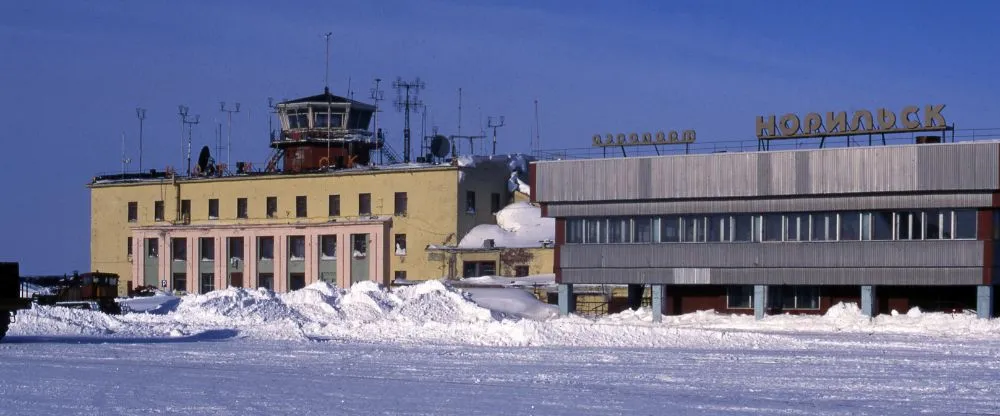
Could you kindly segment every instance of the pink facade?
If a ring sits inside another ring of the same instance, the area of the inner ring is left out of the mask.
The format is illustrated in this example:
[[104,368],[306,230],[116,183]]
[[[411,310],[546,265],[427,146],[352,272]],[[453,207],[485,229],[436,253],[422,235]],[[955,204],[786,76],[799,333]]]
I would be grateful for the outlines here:
[[333,235],[337,236],[336,255],[336,281],[338,287],[349,287],[351,283],[352,234],[368,234],[367,254],[368,268],[367,279],[385,285],[390,284],[388,275],[390,248],[389,234],[390,218],[379,218],[370,220],[313,224],[207,225],[195,225],[135,227],[132,231],[133,242],[132,287],[143,285],[147,257],[145,243],[148,238],[157,238],[158,282],[166,280],[168,286],[172,285],[172,261],[171,243],[173,238],[186,238],[186,288],[170,288],[176,290],[185,290],[190,293],[198,293],[201,258],[199,238],[214,238],[214,259],[212,272],[214,276],[214,287],[219,290],[228,287],[228,268],[227,243],[229,237],[243,237],[243,288],[256,288],[258,283],[258,237],[273,237],[273,290],[277,292],[288,292],[288,282],[289,236],[303,236],[305,240],[304,273],[306,286],[320,280],[320,236]]

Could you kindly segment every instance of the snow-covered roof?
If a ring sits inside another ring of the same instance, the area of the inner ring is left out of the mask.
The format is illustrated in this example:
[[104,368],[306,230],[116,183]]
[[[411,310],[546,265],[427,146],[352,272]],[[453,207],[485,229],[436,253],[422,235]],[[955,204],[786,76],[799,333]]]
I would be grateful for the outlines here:
[[496,215],[497,224],[483,224],[475,227],[466,234],[458,244],[458,248],[483,248],[485,240],[492,239],[495,247],[514,248],[520,248],[543,247],[543,241],[554,241],[555,235],[555,220],[551,218],[545,218],[541,216],[540,208],[527,202],[517,202],[509,205],[500,210]]

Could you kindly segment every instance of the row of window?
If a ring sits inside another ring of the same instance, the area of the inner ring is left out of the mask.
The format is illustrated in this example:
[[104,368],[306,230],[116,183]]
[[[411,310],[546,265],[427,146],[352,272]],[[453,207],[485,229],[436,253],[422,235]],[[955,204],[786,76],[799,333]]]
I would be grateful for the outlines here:
[[[408,198],[406,192],[395,192],[393,214],[399,216],[406,216],[408,209]],[[358,216],[364,216],[372,215],[371,193],[358,193]],[[308,218],[308,196],[296,196],[295,205],[295,218]],[[341,215],[340,194],[333,194],[328,196],[328,216],[333,217]],[[265,199],[265,214],[267,218],[277,218],[278,204],[278,197],[270,196]],[[236,219],[248,219],[248,207],[247,198],[237,198],[236,205]],[[214,198],[207,201],[208,219],[219,219],[219,200]],[[154,201],[154,221],[165,221],[164,200]],[[470,213],[476,213],[476,196],[474,191],[467,191],[465,212]],[[127,207],[127,221],[132,222],[138,221],[138,202],[130,201]],[[191,200],[181,200],[180,212],[181,218],[190,218],[191,210]],[[495,213],[500,210],[501,200],[499,193],[491,193],[491,212]]]
[[[818,286],[768,286],[767,291],[767,308],[779,308],[784,310],[795,309],[815,310],[820,308],[820,291]],[[727,286],[727,309],[752,309],[754,305],[754,285]]]
[[936,209],[931,210],[881,211],[857,211],[800,213],[679,215],[622,217],[573,218],[566,221],[566,244],[614,244],[637,243],[712,242],[836,241],[972,239],[976,238],[976,209]]
[[[215,274],[211,272],[200,273],[200,280],[198,284],[199,293],[204,294],[215,290]],[[174,272],[171,277],[172,289],[180,291],[185,291],[187,286],[187,273],[183,272]],[[273,273],[267,272],[260,272],[257,277],[257,287],[272,290],[274,289],[274,277]],[[288,281],[289,290],[297,290],[305,287],[305,277],[304,273],[290,273]]]
[[[337,259],[337,235],[321,235],[318,240],[319,244],[319,257],[324,260]],[[303,260],[306,256],[306,236],[289,236],[287,241],[288,249],[288,256],[290,260]],[[257,260],[274,260],[274,236],[261,236],[256,238]],[[188,261],[187,246],[187,239],[183,237],[170,238],[171,259],[175,261]],[[199,258],[203,261],[215,261],[215,237],[200,237],[198,241]],[[227,237],[227,258],[243,260],[244,254],[244,237]],[[366,256],[368,249],[368,234],[351,234],[352,244],[352,255],[359,258]],[[159,257],[158,238],[147,238],[145,242],[145,256],[151,259]],[[400,256],[406,256],[406,234],[394,234],[394,254]],[[127,238],[127,254],[132,257],[132,237]]]

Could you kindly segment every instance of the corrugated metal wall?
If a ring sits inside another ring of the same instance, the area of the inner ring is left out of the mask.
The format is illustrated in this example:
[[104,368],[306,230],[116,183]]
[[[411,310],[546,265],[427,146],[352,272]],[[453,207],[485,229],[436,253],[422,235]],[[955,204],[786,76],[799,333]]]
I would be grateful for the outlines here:
[[856,268],[852,269],[834,268],[746,268],[724,269],[690,268],[634,269],[606,268],[608,269],[567,269],[562,271],[562,283],[591,284],[696,284],[741,285],[754,284],[777,285],[912,285],[929,286],[952,285],[981,285],[982,275],[982,268]]
[[893,192],[948,191],[993,191],[999,188],[1000,143],[991,142],[895,146],[882,146],[771,152],[759,152],[538,162],[534,192],[538,202],[560,202],[708,198],[762,197]]
[[848,268],[953,267],[983,267],[983,241],[972,240],[924,241],[795,242],[761,243],[679,243],[657,244],[571,244],[562,246],[560,264],[563,270],[575,268],[728,268],[751,267],[759,268],[810,267]]

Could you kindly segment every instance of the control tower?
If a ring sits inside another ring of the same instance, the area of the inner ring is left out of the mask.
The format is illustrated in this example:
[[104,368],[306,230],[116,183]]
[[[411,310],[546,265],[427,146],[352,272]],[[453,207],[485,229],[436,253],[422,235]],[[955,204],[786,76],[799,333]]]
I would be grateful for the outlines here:
[[376,108],[368,104],[331,94],[326,87],[322,94],[282,102],[275,105],[281,128],[280,134],[273,138],[270,145],[274,150],[267,166],[266,171],[277,171],[279,162],[283,163],[282,172],[302,172],[349,168],[359,165],[368,165],[371,160],[371,152],[382,147],[383,141],[381,137],[377,137],[368,129]]

